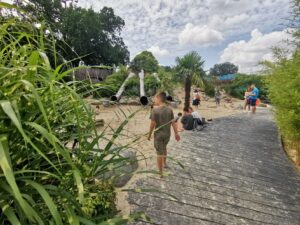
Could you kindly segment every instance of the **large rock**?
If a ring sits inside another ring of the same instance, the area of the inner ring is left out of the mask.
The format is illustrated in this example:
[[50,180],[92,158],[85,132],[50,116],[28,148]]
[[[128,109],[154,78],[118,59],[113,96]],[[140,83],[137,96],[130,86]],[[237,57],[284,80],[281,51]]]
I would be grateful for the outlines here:
[[130,180],[133,175],[133,173],[137,170],[138,166],[138,161],[136,156],[136,152],[132,150],[129,149],[127,150],[122,151],[120,155],[125,158],[127,158],[127,160],[122,162],[122,166],[121,167],[114,170],[114,174],[118,176],[115,181],[115,186],[117,187],[121,187],[125,186],[128,181]]
[[116,165],[115,164],[116,168],[114,168],[110,171],[98,177],[99,179],[104,178],[104,179],[113,178],[115,186],[117,187],[121,187],[125,186],[128,181],[130,180],[133,175],[133,173],[137,170],[138,166],[138,162],[135,151],[130,149],[125,149],[127,150],[123,150],[120,152],[118,157],[115,157],[115,159],[119,158],[123,158],[127,160],[125,160],[120,162],[120,163]]

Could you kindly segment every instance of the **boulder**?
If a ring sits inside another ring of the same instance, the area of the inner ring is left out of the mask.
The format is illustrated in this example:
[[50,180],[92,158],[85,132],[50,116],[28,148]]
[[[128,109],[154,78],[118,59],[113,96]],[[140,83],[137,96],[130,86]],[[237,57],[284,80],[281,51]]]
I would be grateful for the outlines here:
[[122,187],[126,185],[133,175],[133,173],[137,170],[138,166],[138,162],[135,151],[130,149],[125,149],[127,150],[123,150],[119,153],[120,157],[126,158],[126,160],[120,162],[119,164],[115,165],[116,167],[111,170],[103,175],[98,176],[96,179],[106,179],[113,178],[115,186],[116,187]]
[[103,102],[102,100],[102,105],[105,107],[109,107],[110,105],[110,101],[108,100],[104,100]]
[[128,160],[121,162],[122,166],[114,170],[114,175],[117,175],[117,177],[114,182],[116,187],[121,187],[125,186],[128,181],[130,180],[133,175],[133,173],[137,170],[138,166],[138,161],[136,156],[136,152],[132,150],[128,149],[121,152],[121,156],[128,159]]

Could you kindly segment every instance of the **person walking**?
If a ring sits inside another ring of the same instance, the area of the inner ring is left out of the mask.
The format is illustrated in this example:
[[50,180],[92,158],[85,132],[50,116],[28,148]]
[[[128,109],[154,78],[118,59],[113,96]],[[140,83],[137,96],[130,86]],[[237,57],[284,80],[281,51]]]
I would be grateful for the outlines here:
[[154,133],[154,146],[156,150],[157,156],[157,165],[161,179],[163,176],[163,168],[167,167],[166,161],[167,155],[167,146],[170,139],[171,133],[171,125],[173,128],[176,141],[180,141],[180,137],[178,133],[177,123],[174,118],[174,114],[172,109],[166,106],[167,96],[165,92],[159,92],[155,97],[154,102],[155,106],[152,111],[150,117],[151,122],[150,125],[150,129],[148,139],[150,142],[153,131]]
[[256,104],[259,94],[259,89],[254,85],[256,84],[252,84],[251,87],[252,91],[249,97],[249,101],[252,108],[252,113],[255,114],[256,112]]
[[219,106],[220,106],[221,97],[221,93],[220,93],[219,89],[216,88],[215,91],[215,96],[214,94],[216,105]]

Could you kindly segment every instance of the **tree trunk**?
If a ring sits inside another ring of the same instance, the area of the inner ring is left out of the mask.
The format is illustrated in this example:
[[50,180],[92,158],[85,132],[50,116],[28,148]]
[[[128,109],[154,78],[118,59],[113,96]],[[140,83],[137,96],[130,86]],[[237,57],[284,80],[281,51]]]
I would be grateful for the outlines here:
[[188,75],[185,80],[185,100],[184,107],[186,108],[190,107],[190,95],[191,91],[192,79],[190,75]]

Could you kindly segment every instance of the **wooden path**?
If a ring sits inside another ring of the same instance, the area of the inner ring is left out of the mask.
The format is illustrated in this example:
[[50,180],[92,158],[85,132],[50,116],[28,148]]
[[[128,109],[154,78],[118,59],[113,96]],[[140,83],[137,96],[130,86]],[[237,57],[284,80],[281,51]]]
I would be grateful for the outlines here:
[[[203,131],[199,132],[185,132],[182,136],[183,140],[179,143],[172,142],[169,147],[171,156],[179,160],[185,167],[185,172],[177,164],[170,162],[168,171],[170,175],[161,180],[158,176],[150,175],[146,178],[135,183],[135,187],[144,188],[154,188],[177,197],[175,199],[165,194],[152,192],[130,193],[128,199],[132,207],[132,212],[143,211],[152,218],[152,224],[179,225],[247,224],[260,225],[270,224],[283,225],[300,225],[300,174],[293,166],[284,153],[278,137],[278,133],[271,112],[267,109],[260,109],[256,115],[241,114],[216,120]],[[142,220],[133,224],[139,225],[150,224]]]

